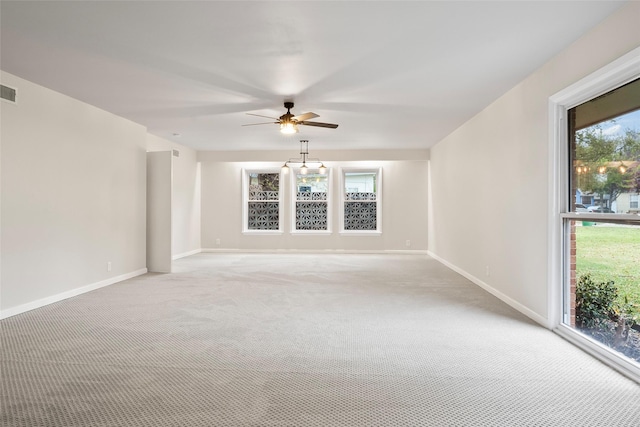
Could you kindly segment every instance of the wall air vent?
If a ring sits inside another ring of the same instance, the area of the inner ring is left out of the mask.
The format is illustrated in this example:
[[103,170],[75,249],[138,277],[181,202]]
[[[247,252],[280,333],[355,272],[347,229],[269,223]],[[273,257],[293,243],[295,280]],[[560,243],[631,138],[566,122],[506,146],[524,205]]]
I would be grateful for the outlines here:
[[0,98],[13,103],[16,103],[16,89],[11,88],[4,85],[0,85]]

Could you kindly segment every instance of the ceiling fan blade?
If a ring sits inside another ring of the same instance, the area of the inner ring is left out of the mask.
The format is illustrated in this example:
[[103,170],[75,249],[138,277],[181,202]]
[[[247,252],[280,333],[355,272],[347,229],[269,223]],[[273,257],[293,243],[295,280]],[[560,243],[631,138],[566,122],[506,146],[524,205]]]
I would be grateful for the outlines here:
[[308,121],[297,122],[303,125],[320,127],[336,129],[339,126],[336,124],[325,123]]
[[301,122],[310,119],[315,118],[320,116],[316,114],[311,112],[308,112],[291,118],[299,122]]
[[249,113],[245,113],[248,115],[256,116],[261,117],[277,120],[279,119],[277,118],[268,116],[257,114]]
[[279,122],[263,122],[265,123],[260,123],[246,124],[240,125],[243,126],[253,126],[257,125],[272,124],[279,124]]

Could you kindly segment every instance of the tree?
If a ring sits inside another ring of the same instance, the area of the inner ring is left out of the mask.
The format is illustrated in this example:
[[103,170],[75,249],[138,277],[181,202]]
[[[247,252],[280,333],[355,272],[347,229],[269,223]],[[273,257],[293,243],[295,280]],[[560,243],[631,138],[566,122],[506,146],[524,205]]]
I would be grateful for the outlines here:
[[262,191],[279,191],[279,178],[281,176],[277,173],[262,173],[258,175],[258,184]]
[[[640,132],[630,129],[625,130],[624,135],[609,135],[603,132],[601,123],[576,132],[576,164],[581,166],[577,170],[577,186],[583,191],[595,193],[603,201],[607,195],[611,203],[614,202],[622,192],[640,192]],[[615,124],[615,120],[611,120],[606,124]]]

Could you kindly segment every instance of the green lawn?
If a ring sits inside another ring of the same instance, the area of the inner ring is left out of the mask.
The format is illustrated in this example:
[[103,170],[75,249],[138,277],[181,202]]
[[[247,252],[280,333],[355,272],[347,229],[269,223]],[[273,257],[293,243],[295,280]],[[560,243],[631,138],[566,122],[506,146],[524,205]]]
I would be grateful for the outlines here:
[[600,224],[595,226],[588,226],[576,227],[576,271],[578,277],[589,272],[595,281],[600,282],[614,281],[618,288],[620,303],[624,302],[625,295],[635,306],[640,314],[640,227],[609,226]]

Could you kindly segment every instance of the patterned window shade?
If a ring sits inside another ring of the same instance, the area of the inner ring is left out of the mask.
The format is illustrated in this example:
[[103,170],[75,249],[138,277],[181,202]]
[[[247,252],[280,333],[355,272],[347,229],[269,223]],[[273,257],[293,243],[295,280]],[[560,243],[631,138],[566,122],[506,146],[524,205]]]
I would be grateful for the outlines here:
[[248,173],[248,187],[247,230],[280,230],[280,220],[279,216],[280,206],[280,194],[279,190],[280,184],[280,175],[277,173]]
[[374,231],[378,230],[378,173],[376,172],[345,172],[344,177],[344,203],[343,218],[344,230],[353,231]]
[[323,174],[296,174],[296,213],[295,230],[302,231],[328,231],[328,176]]

